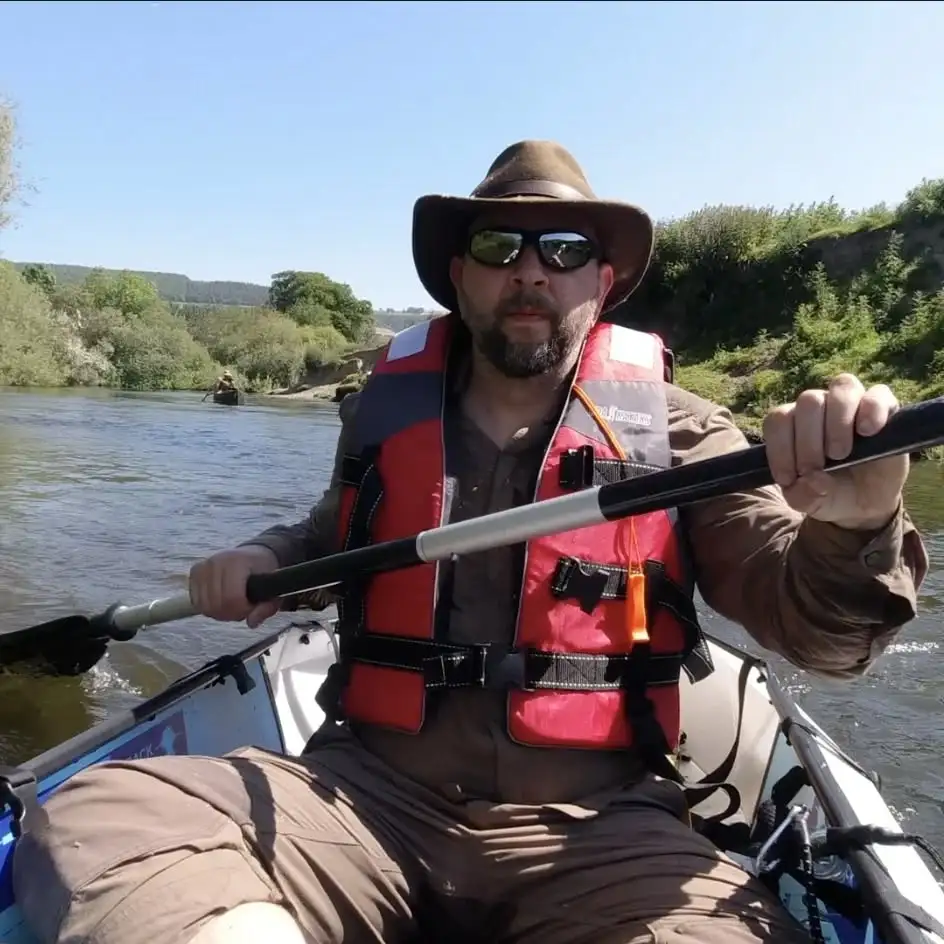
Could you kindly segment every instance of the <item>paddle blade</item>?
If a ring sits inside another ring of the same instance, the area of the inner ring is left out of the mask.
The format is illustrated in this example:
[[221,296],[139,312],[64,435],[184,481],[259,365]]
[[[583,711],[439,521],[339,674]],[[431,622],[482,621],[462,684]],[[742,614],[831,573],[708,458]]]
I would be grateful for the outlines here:
[[106,652],[109,638],[95,631],[87,618],[73,615],[56,619],[40,625],[0,635],[0,670],[11,673],[53,676],[77,676],[86,672],[99,662]]

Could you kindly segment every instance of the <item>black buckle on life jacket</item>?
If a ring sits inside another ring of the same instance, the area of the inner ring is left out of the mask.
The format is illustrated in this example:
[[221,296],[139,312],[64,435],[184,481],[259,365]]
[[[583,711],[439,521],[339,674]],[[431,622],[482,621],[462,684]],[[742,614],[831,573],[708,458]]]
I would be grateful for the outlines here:
[[589,615],[602,600],[626,599],[627,568],[586,561],[574,557],[560,558],[551,581],[551,591],[554,596],[563,599],[575,599],[583,611]]
[[47,816],[38,799],[38,787],[35,775],[32,771],[19,767],[0,766],[0,804],[12,812],[11,831],[16,840],[28,831],[44,825],[48,822]]
[[604,458],[596,458],[592,445],[584,445],[576,448],[567,450],[561,455],[559,465],[559,483],[561,488],[567,490],[576,490],[610,484],[659,471],[660,467],[645,463]]

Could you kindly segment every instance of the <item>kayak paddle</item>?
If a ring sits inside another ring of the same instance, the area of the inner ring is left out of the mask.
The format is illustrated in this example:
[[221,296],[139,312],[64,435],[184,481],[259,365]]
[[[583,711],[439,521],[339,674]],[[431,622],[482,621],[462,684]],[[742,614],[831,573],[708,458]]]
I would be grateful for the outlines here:
[[[419,534],[327,556],[308,562],[249,577],[245,594],[252,604],[341,583],[352,573],[377,573],[414,566],[655,511],[774,484],[763,444],[736,452],[484,516],[424,531]],[[198,615],[187,593],[134,606],[116,604],[94,618],[76,615],[0,635],[0,668],[54,675],[80,675],[96,664],[103,656],[110,641],[130,641],[139,629]],[[944,396],[899,409],[880,432],[868,437],[856,436],[851,453],[843,460],[827,460],[826,470],[838,470],[888,456],[914,452],[944,443]]]

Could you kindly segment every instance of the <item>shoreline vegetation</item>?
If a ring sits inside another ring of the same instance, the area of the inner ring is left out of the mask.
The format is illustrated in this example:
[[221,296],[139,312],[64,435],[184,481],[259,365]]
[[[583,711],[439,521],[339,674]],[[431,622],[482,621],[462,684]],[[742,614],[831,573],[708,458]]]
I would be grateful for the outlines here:
[[[743,429],[756,435],[767,409],[846,370],[869,382],[886,382],[904,403],[944,393],[944,178],[922,181],[896,206],[881,204],[859,211],[846,211],[833,200],[787,208],[709,205],[683,218],[659,223],[654,261],[639,290],[608,319],[659,333],[677,355],[676,383],[730,409]],[[268,287],[250,283],[190,281],[186,276],[0,260],[0,387],[101,386],[143,391],[174,390],[208,391],[225,368],[232,372],[237,386],[247,393],[329,402],[362,385],[380,350],[394,332],[438,313],[419,309],[379,311],[347,285],[318,272],[277,272]],[[0,232],[17,183],[0,161]],[[0,158],[12,153],[11,124],[0,121]]]
[[[660,333],[677,353],[679,384],[731,408],[745,428],[756,428],[766,409],[843,370],[890,384],[904,402],[944,392],[944,179],[923,181],[894,209],[881,205],[854,214],[829,202],[786,209],[715,206],[660,225],[653,265],[637,294],[610,318]],[[359,386],[377,351],[396,330],[434,315],[435,311],[381,312],[323,273],[288,271],[275,274],[269,287],[245,285],[266,297],[266,305],[231,303],[241,283],[188,283],[233,286],[216,304],[162,298],[157,278],[127,271],[67,269],[73,280],[59,281],[56,265],[0,263],[0,386],[110,386],[136,390],[207,390],[227,366],[242,390],[301,399],[332,399],[338,385]]]

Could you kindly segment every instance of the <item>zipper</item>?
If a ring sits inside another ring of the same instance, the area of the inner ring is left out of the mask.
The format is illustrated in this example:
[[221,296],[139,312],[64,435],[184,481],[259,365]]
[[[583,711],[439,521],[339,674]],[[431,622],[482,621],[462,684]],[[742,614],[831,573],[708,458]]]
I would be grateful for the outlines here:
[[[532,497],[532,503],[537,501],[544,475],[548,457],[571,404],[573,392],[577,377],[577,371],[575,368],[568,387],[568,394],[542,458]],[[529,542],[525,542],[523,564],[516,608],[515,630],[513,640],[513,646],[517,647],[519,640],[521,606],[528,566],[529,552]]]
[[[447,374],[449,357],[447,350],[446,363],[441,375],[442,379],[440,398],[440,421],[439,425],[441,468],[440,478],[441,486],[441,505],[440,509],[438,527],[442,527],[445,523],[446,510],[449,504],[449,498],[448,493],[449,485],[447,477],[445,424],[446,420],[446,393],[448,382]],[[434,566],[434,594],[431,612],[430,640],[436,641],[437,614],[440,595],[441,561],[437,560]]]

